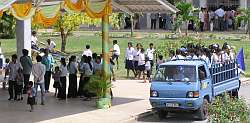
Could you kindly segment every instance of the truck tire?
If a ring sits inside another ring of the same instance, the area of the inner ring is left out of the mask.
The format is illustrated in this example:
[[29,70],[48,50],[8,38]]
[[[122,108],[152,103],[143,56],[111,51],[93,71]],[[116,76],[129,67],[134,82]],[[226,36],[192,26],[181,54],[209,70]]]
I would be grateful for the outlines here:
[[163,110],[159,110],[157,111],[159,119],[161,120],[166,118],[168,113],[167,111]]
[[207,99],[203,99],[203,103],[201,107],[197,110],[197,115],[199,120],[206,120],[208,116],[208,107],[209,103]]

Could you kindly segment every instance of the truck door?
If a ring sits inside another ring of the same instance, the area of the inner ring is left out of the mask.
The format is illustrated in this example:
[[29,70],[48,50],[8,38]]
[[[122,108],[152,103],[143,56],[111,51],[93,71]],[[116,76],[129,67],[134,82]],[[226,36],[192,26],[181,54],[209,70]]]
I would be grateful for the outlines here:
[[212,95],[211,91],[212,93],[211,86],[211,81],[209,72],[204,65],[202,65],[198,67],[198,77],[200,84],[200,96],[209,96],[209,102],[210,100]]

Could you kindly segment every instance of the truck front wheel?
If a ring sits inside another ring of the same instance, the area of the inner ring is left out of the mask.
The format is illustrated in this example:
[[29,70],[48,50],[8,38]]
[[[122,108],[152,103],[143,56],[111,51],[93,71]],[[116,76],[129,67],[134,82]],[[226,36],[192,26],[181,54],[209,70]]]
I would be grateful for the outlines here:
[[159,110],[157,111],[159,119],[162,120],[160,119],[165,119],[167,116],[168,112],[164,110]]
[[209,104],[207,99],[205,99],[204,98],[203,103],[199,109],[197,111],[198,119],[201,120],[206,120],[208,116],[208,108]]

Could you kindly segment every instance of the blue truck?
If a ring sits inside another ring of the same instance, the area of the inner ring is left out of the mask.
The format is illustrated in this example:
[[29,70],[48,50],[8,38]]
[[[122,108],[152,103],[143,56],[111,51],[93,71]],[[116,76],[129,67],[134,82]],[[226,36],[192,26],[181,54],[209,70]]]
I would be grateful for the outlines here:
[[240,83],[238,68],[236,61],[233,61],[225,63],[221,63],[209,65],[205,61],[200,59],[194,60],[182,59],[184,60],[176,60],[168,61],[160,65],[156,73],[151,85],[150,92],[150,103],[153,109],[157,111],[159,118],[166,118],[168,112],[174,112],[185,111],[192,112],[197,115],[199,120],[203,120],[207,119],[208,113],[208,106],[216,97],[225,93],[230,93],[231,96],[238,97],[238,90],[239,92],[241,81]]

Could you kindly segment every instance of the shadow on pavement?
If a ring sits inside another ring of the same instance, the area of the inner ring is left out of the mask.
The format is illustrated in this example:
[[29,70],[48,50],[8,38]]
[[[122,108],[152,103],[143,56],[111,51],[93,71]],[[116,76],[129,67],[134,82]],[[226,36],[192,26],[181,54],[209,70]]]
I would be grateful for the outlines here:
[[165,122],[170,123],[195,123],[193,122],[197,123],[195,122],[200,123],[206,123],[206,121],[195,121],[197,120],[195,116],[194,115],[194,114],[189,115],[191,114],[189,113],[169,113],[166,119],[159,119],[157,114],[156,113],[151,115],[150,115],[146,117],[142,117],[138,119],[137,118],[137,122],[147,122],[154,123],[152,122],[167,123]]
[[138,101],[142,100],[144,99],[127,98],[119,97],[114,97],[112,101],[112,106],[120,105],[124,104]]
[[[43,121],[50,121],[50,120],[64,117],[76,115],[78,116],[78,114],[84,117],[85,116],[89,118],[89,114],[93,114],[96,109],[96,103],[94,99],[90,101],[83,101],[82,99],[78,98],[63,100],[59,100],[54,97],[54,93],[52,93],[46,94],[45,104],[44,106],[40,105],[40,95],[38,95],[38,104],[34,106],[34,112],[29,112],[29,105],[27,105],[27,95],[24,95],[24,100],[20,101],[8,101],[8,90],[6,90],[0,89],[0,123],[31,123]],[[119,97],[114,97],[113,102],[113,106],[115,106],[132,102],[139,101],[140,99],[125,98]]]

